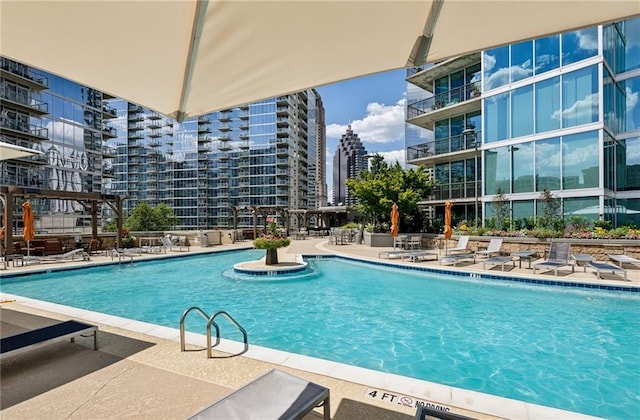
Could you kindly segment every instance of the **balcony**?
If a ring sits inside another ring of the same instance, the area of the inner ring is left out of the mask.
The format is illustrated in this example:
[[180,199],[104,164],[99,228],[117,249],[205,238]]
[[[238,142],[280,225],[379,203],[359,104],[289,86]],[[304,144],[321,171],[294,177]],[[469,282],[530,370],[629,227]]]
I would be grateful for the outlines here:
[[33,69],[28,66],[3,57],[0,60],[0,72],[3,78],[9,79],[20,83],[27,86],[32,89],[41,90],[49,88],[48,82],[48,78],[42,73]]
[[438,93],[432,97],[407,105],[407,121],[411,123],[424,128],[431,129],[434,122],[440,120],[479,110],[481,109],[481,94],[479,90],[480,82],[473,82],[442,93]]
[[117,132],[116,128],[108,126],[104,126],[102,130],[103,135],[104,137],[113,138],[117,138]]
[[211,119],[209,116],[205,115],[206,116],[202,116],[198,117],[198,122],[197,120],[198,125],[209,124],[211,123]]
[[0,96],[4,102],[7,102],[14,107],[31,114],[44,115],[48,113],[48,104],[40,100],[35,98],[24,89],[12,89],[5,87],[0,90]]
[[420,71],[416,69],[407,79],[408,82],[425,90],[432,93],[434,92],[433,85],[435,80],[446,76],[457,71],[464,69],[480,62],[481,54],[478,52],[467,55],[453,58],[439,63],[426,69]]
[[452,153],[467,152],[465,155],[475,156],[476,148],[476,143],[472,136],[466,136],[462,135],[453,136],[443,139],[434,140],[424,143],[408,147],[407,150],[407,162],[415,165],[424,164],[428,161],[430,163],[436,163],[449,160]]
[[106,104],[102,104],[102,110],[103,118],[105,119],[109,119],[116,118],[117,116],[117,112],[116,108],[109,106]]
[[12,131],[23,136],[27,136],[35,140],[48,140],[48,129],[43,127],[30,124],[22,121],[18,121],[14,119],[8,118],[0,118],[0,127],[3,130],[7,130]]

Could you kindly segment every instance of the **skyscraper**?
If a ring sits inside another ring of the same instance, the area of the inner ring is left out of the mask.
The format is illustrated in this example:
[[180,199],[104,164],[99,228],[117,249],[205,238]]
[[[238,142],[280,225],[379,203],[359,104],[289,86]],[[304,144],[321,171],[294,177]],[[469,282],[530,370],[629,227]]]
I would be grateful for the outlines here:
[[366,168],[366,160],[365,156],[367,153],[358,136],[351,128],[350,124],[345,133],[342,135],[333,158],[333,195],[334,205],[353,205],[357,203],[357,199],[350,194],[346,185],[346,179],[355,178],[361,170]]
[[[45,155],[0,162],[0,185],[16,186],[75,192],[94,192],[129,196],[124,202],[125,215],[141,201],[153,206],[163,203],[172,208],[177,218],[176,229],[206,229],[216,227],[253,227],[252,211],[241,211],[234,217],[234,210],[262,206],[296,209],[313,209],[326,199],[324,112],[319,94],[314,89],[266,100],[206,115],[179,123],[156,112],[2,57],[2,96],[0,127],[3,141],[44,151]],[[75,200],[34,199],[34,211],[39,215],[37,228],[44,233],[79,232],[91,225],[91,214]],[[113,217],[112,209],[104,205],[100,216],[106,221]]]
[[407,163],[423,164],[432,169],[438,182],[431,199],[421,204],[434,207],[438,215],[443,215],[445,201],[452,200],[458,220],[473,221],[477,214],[485,225],[494,215],[493,203],[501,194],[507,199],[511,218],[521,221],[542,215],[541,193],[547,190],[561,200],[563,217],[579,216],[610,221],[615,225],[631,223],[640,224],[640,184],[636,175],[640,164],[640,108],[637,99],[640,94],[640,40],[636,39],[640,25],[640,18],[588,28],[521,42],[448,60],[423,69],[409,69],[407,81],[426,92],[429,96],[407,101],[407,122],[419,130],[431,132],[434,137],[407,146]]

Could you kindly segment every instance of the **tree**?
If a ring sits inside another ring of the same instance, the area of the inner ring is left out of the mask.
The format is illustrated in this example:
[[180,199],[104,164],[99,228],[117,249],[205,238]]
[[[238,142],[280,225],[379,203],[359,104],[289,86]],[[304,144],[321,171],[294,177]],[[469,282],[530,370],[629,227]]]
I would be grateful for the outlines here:
[[133,231],[162,231],[170,229],[176,223],[176,218],[171,208],[163,204],[159,204],[157,207],[153,208],[146,202],[140,202],[131,212],[130,216],[125,220],[124,225]]
[[561,201],[545,188],[538,199],[538,200],[542,202],[542,210],[543,216],[539,218],[539,222],[542,227],[549,229],[564,230],[564,224],[561,215]]
[[435,182],[424,170],[422,166],[415,169],[403,169],[397,161],[391,165],[385,163],[383,155],[375,154],[371,161],[371,168],[362,170],[357,177],[346,181],[349,192],[358,199],[357,210],[362,213],[367,221],[375,224],[388,223],[392,204],[397,203],[401,217],[400,230],[420,230],[422,226],[422,213],[417,203],[424,200],[430,195]]
[[509,203],[500,187],[496,191],[497,193],[493,201],[493,211],[496,217],[496,228],[500,229],[504,229],[508,226],[509,208]]

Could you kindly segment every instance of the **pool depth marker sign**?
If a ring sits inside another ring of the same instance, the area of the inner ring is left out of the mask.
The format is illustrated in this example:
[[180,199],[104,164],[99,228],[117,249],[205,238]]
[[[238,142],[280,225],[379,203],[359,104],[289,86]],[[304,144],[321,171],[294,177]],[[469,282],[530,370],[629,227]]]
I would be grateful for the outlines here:
[[376,400],[383,401],[393,404],[400,405],[405,407],[416,408],[419,404],[432,409],[444,412],[449,412],[451,411],[450,407],[422,400],[412,397],[387,391],[370,388],[365,391],[365,397],[372,398]]

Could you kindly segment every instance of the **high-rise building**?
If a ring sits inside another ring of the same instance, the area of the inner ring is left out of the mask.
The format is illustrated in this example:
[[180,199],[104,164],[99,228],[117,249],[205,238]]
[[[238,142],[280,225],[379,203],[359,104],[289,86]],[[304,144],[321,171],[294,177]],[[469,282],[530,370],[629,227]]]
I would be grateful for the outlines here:
[[432,171],[438,182],[431,199],[421,204],[434,209],[439,218],[444,212],[444,203],[451,199],[457,220],[473,221],[477,214],[485,224],[494,215],[493,204],[497,197],[507,198],[511,218],[523,221],[543,214],[541,194],[546,190],[561,201],[565,219],[574,215],[596,220],[609,220],[615,225],[640,224],[640,184],[638,174],[640,166],[640,52],[640,17],[627,21],[529,40],[447,60],[425,68],[409,69],[406,81],[422,90],[422,95],[408,95],[407,118],[413,144],[407,144],[407,163],[426,165]]
[[351,195],[346,185],[346,180],[357,177],[358,173],[362,170],[366,168],[367,161],[365,157],[367,153],[358,136],[351,128],[350,124],[345,133],[342,135],[333,158],[333,204],[339,206],[343,205],[348,206],[353,205],[357,203],[357,199]]
[[[125,214],[143,201],[153,206],[163,203],[172,208],[177,218],[176,229],[206,229],[217,227],[253,227],[252,208],[266,207],[302,210],[318,208],[326,197],[324,110],[321,98],[314,89],[266,100],[206,115],[179,123],[156,112],[2,57],[0,129],[3,141],[43,151],[42,156],[0,161],[0,185],[78,192],[94,192],[129,196],[124,202]],[[39,215],[37,229],[44,233],[79,232],[91,226],[91,214],[78,202],[71,200],[34,199],[34,212]],[[113,210],[104,205],[100,215],[106,223],[113,217]],[[295,227],[297,220],[294,216],[291,226]]]
[[[0,161],[0,185],[65,192],[101,193],[105,184],[112,175],[110,168],[104,166],[114,151],[106,147],[105,140],[116,135],[116,131],[108,122],[116,116],[116,110],[106,105],[103,93],[87,87],[0,56],[0,136],[4,142],[39,150],[43,155]],[[30,201],[37,216],[36,230],[49,233],[78,232],[91,227],[91,214],[78,200],[42,199],[35,197]],[[18,213],[10,223],[15,229],[22,223]]]

